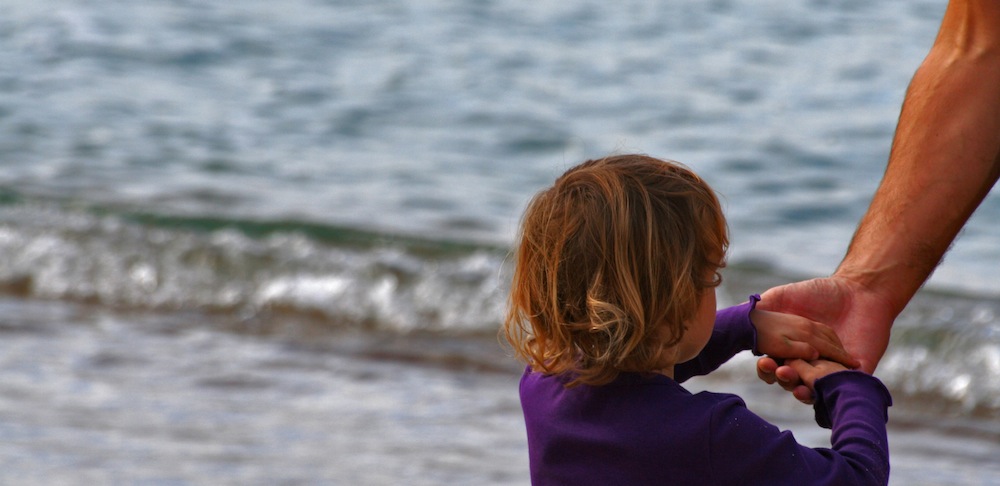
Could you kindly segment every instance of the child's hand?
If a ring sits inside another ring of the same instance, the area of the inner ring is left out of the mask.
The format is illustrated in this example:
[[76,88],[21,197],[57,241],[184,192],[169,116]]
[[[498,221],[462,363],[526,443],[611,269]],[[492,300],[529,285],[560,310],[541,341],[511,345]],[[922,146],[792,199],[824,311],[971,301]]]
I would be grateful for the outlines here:
[[826,359],[840,363],[849,368],[857,368],[862,364],[847,352],[835,332],[828,326],[796,315],[779,313],[754,309],[749,316],[757,331],[757,351],[777,359],[790,359],[795,358],[807,360]]
[[807,361],[799,359],[786,361],[784,365],[789,366],[797,372],[802,381],[802,383],[808,387],[810,391],[814,391],[814,385],[815,381],[834,372],[843,371],[847,369],[839,363],[822,359]]

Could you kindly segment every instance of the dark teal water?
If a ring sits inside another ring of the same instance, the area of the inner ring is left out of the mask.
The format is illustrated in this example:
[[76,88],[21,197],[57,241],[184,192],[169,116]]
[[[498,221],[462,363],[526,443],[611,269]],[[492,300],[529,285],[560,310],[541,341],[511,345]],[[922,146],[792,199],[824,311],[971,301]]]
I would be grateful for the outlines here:
[[[61,0],[33,3],[0,0],[0,307],[0,384],[0,482],[74,484],[83,477],[102,482],[395,484],[407,477],[415,484],[525,484],[526,455],[516,395],[517,368],[495,342],[508,276],[505,261],[521,210],[532,194],[574,163],[611,152],[637,151],[682,161],[697,170],[723,195],[734,238],[722,305],[777,284],[833,270],[881,175],[905,86],[935,35],[945,2],[708,1],[704,2],[471,2],[418,1],[161,2],[155,6],[107,0]],[[1000,279],[1000,199],[988,197],[930,283],[897,322],[889,352],[878,371],[896,396],[892,431],[895,484],[998,484],[1000,443]],[[716,378],[694,385],[740,392],[755,410],[819,446],[827,438],[811,424],[808,409],[755,381],[750,360],[739,359]]]

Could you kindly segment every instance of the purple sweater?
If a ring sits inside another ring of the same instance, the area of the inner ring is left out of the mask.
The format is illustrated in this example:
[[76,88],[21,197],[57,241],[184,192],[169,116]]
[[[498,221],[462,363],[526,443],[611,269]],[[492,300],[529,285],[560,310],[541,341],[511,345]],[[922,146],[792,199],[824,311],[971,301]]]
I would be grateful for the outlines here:
[[690,377],[710,373],[739,351],[752,349],[757,335],[748,315],[756,301],[756,295],[751,302],[717,312],[715,327],[708,345],[696,359],[675,367],[675,381],[665,376],[624,373],[609,385],[566,388],[567,376],[548,376],[527,370],[521,380],[520,392],[527,430],[532,485],[644,485],[651,484],[702,485],[751,484],[774,485],[847,485],[888,484],[889,467],[886,425],[890,394],[878,379],[862,372],[846,371],[831,374],[815,382],[817,423],[832,428],[832,449],[806,447],[797,443],[791,432],[783,431],[748,410],[743,400],[734,395],[705,392],[692,394],[679,384]]

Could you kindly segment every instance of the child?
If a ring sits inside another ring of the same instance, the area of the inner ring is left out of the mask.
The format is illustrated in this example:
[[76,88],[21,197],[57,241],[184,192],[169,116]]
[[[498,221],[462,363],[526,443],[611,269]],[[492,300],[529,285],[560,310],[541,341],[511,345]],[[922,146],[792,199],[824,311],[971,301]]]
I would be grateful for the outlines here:
[[[637,154],[588,161],[571,169],[533,199],[524,216],[504,333],[518,357],[529,364],[519,385],[528,438],[531,477],[533,485],[752,484],[887,484],[889,468],[885,422],[891,399],[885,387],[874,377],[841,365],[857,366],[829,327],[795,316],[755,310],[758,295],[745,304],[715,312],[715,292],[728,243],[726,224],[714,192],[699,177],[681,165]],[[817,423],[832,428],[833,449],[812,449],[799,445],[789,432],[782,432],[748,410],[738,396],[705,392],[692,394],[678,384],[689,378],[711,372],[741,350],[787,358],[788,362],[814,391]]]

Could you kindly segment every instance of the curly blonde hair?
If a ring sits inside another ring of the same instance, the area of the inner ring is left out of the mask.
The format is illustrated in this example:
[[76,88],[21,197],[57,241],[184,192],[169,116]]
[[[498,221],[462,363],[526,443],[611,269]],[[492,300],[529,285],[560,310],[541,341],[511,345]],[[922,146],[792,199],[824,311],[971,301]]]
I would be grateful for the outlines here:
[[548,374],[571,373],[570,387],[579,384],[602,385],[615,379],[620,372],[654,370],[662,349],[676,345],[685,332],[685,322],[694,316],[703,291],[722,282],[718,272],[728,246],[727,226],[715,193],[701,178],[681,164],[641,155],[620,155],[585,162],[572,168],[533,198],[523,216],[510,295],[503,333],[516,355],[534,370]]

